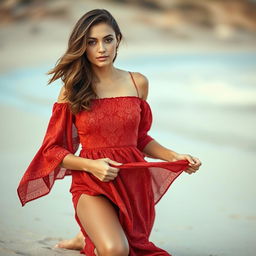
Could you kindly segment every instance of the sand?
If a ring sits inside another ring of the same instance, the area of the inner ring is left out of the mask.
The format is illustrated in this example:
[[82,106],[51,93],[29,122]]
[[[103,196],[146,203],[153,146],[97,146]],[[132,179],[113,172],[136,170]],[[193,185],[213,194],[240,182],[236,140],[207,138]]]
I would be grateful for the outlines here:
[[[154,64],[140,67],[138,63],[133,66],[144,71],[152,78],[149,99],[153,109],[154,119],[151,134],[158,142],[180,153],[188,153],[200,158],[203,164],[199,171],[192,175],[184,174],[174,182],[171,188],[156,206],[157,214],[150,240],[174,256],[254,256],[256,249],[254,240],[256,228],[255,201],[255,138],[254,134],[255,120],[255,102],[245,95],[240,94],[231,101],[226,101],[230,93],[222,101],[212,95],[211,91],[201,91],[194,79],[191,87],[187,89],[184,84],[172,84],[175,90],[167,91],[165,79],[159,77],[157,71],[150,73]],[[140,8],[131,5],[125,6],[105,1],[77,1],[71,8],[72,14],[68,21],[46,19],[37,23],[26,22],[2,27],[0,33],[2,40],[0,51],[1,58],[0,63],[1,77],[8,78],[9,83],[0,84],[2,99],[0,104],[1,118],[1,158],[3,174],[0,183],[1,202],[0,225],[0,255],[79,255],[79,252],[52,248],[57,241],[73,237],[79,230],[74,218],[74,212],[69,191],[70,177],[56,182],[50,194],[21,207],[16,191],[19,180],[42,142],[50,113],[50,107],[54,100],[53,95],[48,101],[36,94],[34,101],[39,97],[38,106],[48,106],[45,114],[29,111],[20,105],[15,105],[4,96],[8,88],[19,80],[19,74],[34,74],[34,70],[40,69],[45,66],[52,66],[65,49],[69,32],[73,24],[81,14],[93,8],[108,8],[118,20],[126,38],[119,51],[119,63],[130,63],[138,56],[156,56],[152,63],[160,56],[167,54],[186,56],[199,54],[255,54],[254,38],[239,41],[221,40],[212,36],[203,36],[199,30],[195,30],[194,37],[187,40],[181,37],[170,35],[158,28],[143,22],[142,15],[147,16],[151,11],[141,13]],[[255,85],[251,71],[247,69],[239,78],[246,77],[245,82]],[[35,26],[39,29],[39,33],[34,34],[29,31]],[[248,65],[252,69],[256,66],[254,62]],[[254,95],[255,87],[250,89],[250,94]],[[28,98],[28,104],[33,100]]]

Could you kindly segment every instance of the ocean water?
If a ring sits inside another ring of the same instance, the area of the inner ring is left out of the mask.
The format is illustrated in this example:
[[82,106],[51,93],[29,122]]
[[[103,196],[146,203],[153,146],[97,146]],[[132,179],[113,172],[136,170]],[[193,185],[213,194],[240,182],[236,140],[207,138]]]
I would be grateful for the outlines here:
[[[208,54],[192,54],[150,55],[117,59],[115,63],[116,67],[127,70],[140,72],[148,77],[150,86],[148,100],[152,107],[154,121],[153,126],[153,133],[163,137],[164,133],[170,130],[174,133],[185,135],[191,138],[207,141],[211,143],[221,143],[227,145],[240,146],[245,149],[256,150],[256,139],[254,135],[256,104],[256,79],[255,75],[256,65],[256,53],[226,53],[216,54],[210,53]],[[50,77],[45,74],[54,66],[50,65],[39,66],[15,70],[0,75],[0,99],[2,103],[9,104],[25,110],[48,118],[53,104],[56,100],[60,89],[61,80],[47,86],[47,82]]]

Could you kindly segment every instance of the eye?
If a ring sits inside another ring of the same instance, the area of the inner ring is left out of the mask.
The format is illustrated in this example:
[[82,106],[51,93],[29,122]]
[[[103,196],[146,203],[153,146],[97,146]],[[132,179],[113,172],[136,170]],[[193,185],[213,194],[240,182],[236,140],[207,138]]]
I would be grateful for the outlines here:
[[114,40],[111,38],[107,38],[106,41],[110,43],[111,42]]
[[94,45],[92,44],[96,41],[88,41],[89,46],[90,45]]

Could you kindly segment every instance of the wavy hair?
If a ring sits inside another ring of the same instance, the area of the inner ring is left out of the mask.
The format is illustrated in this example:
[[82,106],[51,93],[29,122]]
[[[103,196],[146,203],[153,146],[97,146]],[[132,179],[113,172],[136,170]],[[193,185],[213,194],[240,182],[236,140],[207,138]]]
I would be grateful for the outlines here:
[[[92,82],[94,78],[90,62],[85,54],[86,50],[86,40],[88,36],[90,28],[94,25],[101,23],[105,23],[111,26],[115,32],[116,38],[119,38],[119,43],[123,36],[117,23],[113,16],[105,9],[94,9],[84,14],[79,20],[78,20],[73,29],[69,38],[67,50],[63,56],[58,59],[54,68],[47,72],[47,75],[53,74],[52,78],[48,81],[48,85],[59,78],[63,81],[65,90],[64,97],[65,100],[70,103],[70,108],[73,114],[76,114],[82,110],[90,110],[91,103],[91,99],[93,99],[97,96],[93,89]],[[117,55],[117,51],[113,61],[115,61]]]

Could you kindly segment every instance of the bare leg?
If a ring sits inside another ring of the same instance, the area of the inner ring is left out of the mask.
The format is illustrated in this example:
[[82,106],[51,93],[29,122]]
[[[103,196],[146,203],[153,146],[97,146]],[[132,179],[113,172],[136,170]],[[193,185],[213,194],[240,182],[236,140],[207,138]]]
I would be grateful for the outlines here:
[[63,248],[73,250],[79,250],[83,249],[85,245],[84,238],[84,237],[81,231],[73,238],[68,240],[65,240],[61,241],[55,245],[55,248]]
[[96,196],[91,196],[86,194],[82,194],[79,199],[77,206],[77,215],[83,227],[90,238],[94,244],[96,248],[97,255],[102,256],[128,256],[129,252],[129,245],[125,234],[119,221],[116,210],[113,205],[111,201],[106,197],[102,195]]

